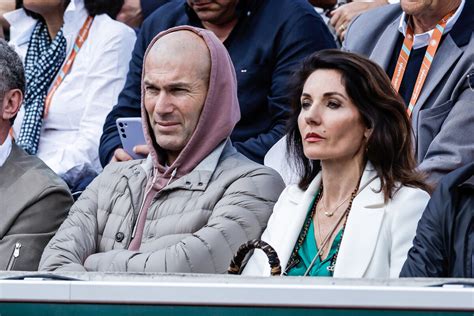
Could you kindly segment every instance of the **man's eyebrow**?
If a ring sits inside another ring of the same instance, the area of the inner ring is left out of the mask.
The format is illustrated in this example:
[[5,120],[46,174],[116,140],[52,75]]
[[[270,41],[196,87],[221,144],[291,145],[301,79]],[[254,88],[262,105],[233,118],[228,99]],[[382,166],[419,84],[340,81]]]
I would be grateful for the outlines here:
[[191,86],[189,83],[183,82],[176,82],[174,83],[168,84],[166,87],[170,89],[175,88],[187,88]]
[[[191,85],[189,83],[185,82],[173,82],[175,83],[166,84],[168,85],[164,86],[165,89],[182,88],[189,88]],[[144,85],[148,87],[157,87],[157,85],[152,81],[146,80],[145,78],[144,83]]]
[[145,79],[144,81],[144,85],[154,87],[155,86],[153,82],[150,81]]

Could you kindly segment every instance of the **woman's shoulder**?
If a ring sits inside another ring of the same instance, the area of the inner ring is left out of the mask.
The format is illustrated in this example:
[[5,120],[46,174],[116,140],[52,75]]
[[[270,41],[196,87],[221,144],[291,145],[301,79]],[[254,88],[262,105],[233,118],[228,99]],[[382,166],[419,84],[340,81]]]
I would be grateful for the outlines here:
[[393,195],[392,200],[397,199],[397,200],[413,198],[420,198],[429,199],[430,197],[429,193],[422,189],[417,187],[402,185],[404,184],[398,184],[395,192]]
[[409,211],[415,209],[424,209],[430,198],[429,193],[424,190],[420,188],[399,184],[391,199],[389,203],[389,208],[398,211],[396,212],[405,211]]
[[90,30],[88,39],[85,43],[84,49],[88,55],[95,56],[101,56],[104,52],[108,52],[112,51],[117,52],[119,57],[126,59],[127,65],[136,39],[136,35],[133,29],[122,23],[114,20],[105,14],[94,16],[94,20]]
[[92,28],[96,34],[100,34],[108,38],[119,36],[120,37],[131,37],[135,38],[136,36],[135,31],[131,28],[123,23],[112,19],[106,14],[95,15]]

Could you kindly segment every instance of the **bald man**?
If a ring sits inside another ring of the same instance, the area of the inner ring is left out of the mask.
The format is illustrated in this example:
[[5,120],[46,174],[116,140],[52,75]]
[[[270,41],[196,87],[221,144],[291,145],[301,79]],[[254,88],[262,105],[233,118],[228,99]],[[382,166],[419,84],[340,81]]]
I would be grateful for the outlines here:
[[150,154],[147,159],[113,163],[107,166],[99,177],[95,179],[72,208],[67,219],[46,248],[40,263],[40,270],[100,271],[225,273],[233,255],[241,244],[251,239],[259,238],[266,225],[274,204],[284,186],[280,176],[270,169],[252,162],[234,149],[229,137],[240,116],[235,72],[230,58],[224,46],[212,32],[187,26],[180,26],[161,33],[151,42],[145,54],[142,87],[142,121],[147,144]]

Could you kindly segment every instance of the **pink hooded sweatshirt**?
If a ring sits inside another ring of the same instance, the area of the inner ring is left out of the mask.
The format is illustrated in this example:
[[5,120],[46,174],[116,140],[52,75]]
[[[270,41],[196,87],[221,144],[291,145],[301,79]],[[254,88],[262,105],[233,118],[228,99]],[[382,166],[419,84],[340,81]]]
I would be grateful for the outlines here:
[[200,36],[206,44],[209,50],[211,62],[209,85],[205,102],[196,127],[190,139],[171,166],[167,168],[162,164],[165,160],[160,149],[154,139],[154,134],[149,122],[147,113],[143,103],[144,97],[144,89],[143,80],[145,72],[145,61],[143,64],[141,97],[142,101],[141,108],[141,114],[145,137],[149,148],[153,166],[152,176],[148,180],[144,198],[128,250],[138,251],[140,247],[147,213],[155,195],[162,189],[173,181],[189,173],[205,158],[211,153],[225,140],[229,137],[233,129],[240,118],[240,109],[237,96],[237,84],[234,66],[226,49],[220,40],[211,31],[189,26],[178,26],[159,33],[151,42],[144,55],[144,62],[155,42],[165,35],[173,32],[184,31],[190,31]]

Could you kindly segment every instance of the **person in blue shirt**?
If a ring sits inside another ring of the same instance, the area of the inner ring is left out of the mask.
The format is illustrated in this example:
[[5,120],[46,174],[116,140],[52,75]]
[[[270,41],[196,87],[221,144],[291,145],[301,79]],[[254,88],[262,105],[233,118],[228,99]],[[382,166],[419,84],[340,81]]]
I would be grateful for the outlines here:
[[[99,152],[100,159],[103,167],[111,161],[121,161],[133,159],[121,148],[121,143],[115,124],[116,118],[140,116],[140,83],[144,53],[147,46],[156,34],[173,26],[188,25],[205,28],[214,32],[227,48],[236,70],[238,85],[238,96],[242,117],[232,133],[231,138],[237,150],[252,160],[262,163],[264,156],[271,146],[283,136],[290,107],[287,95],[287,84],[294,68],[303,58],[317,50],[335,47],[334,40],[321,18],[306,0],[216,0],[203,2],[199,0],[176,0],[168,3],[153,12],[143,23],[135,45],[125,86],[120,95],[117,104],[109,114],[104,125]],[[136,151],[146,154],[146,146],[137,146]]]

